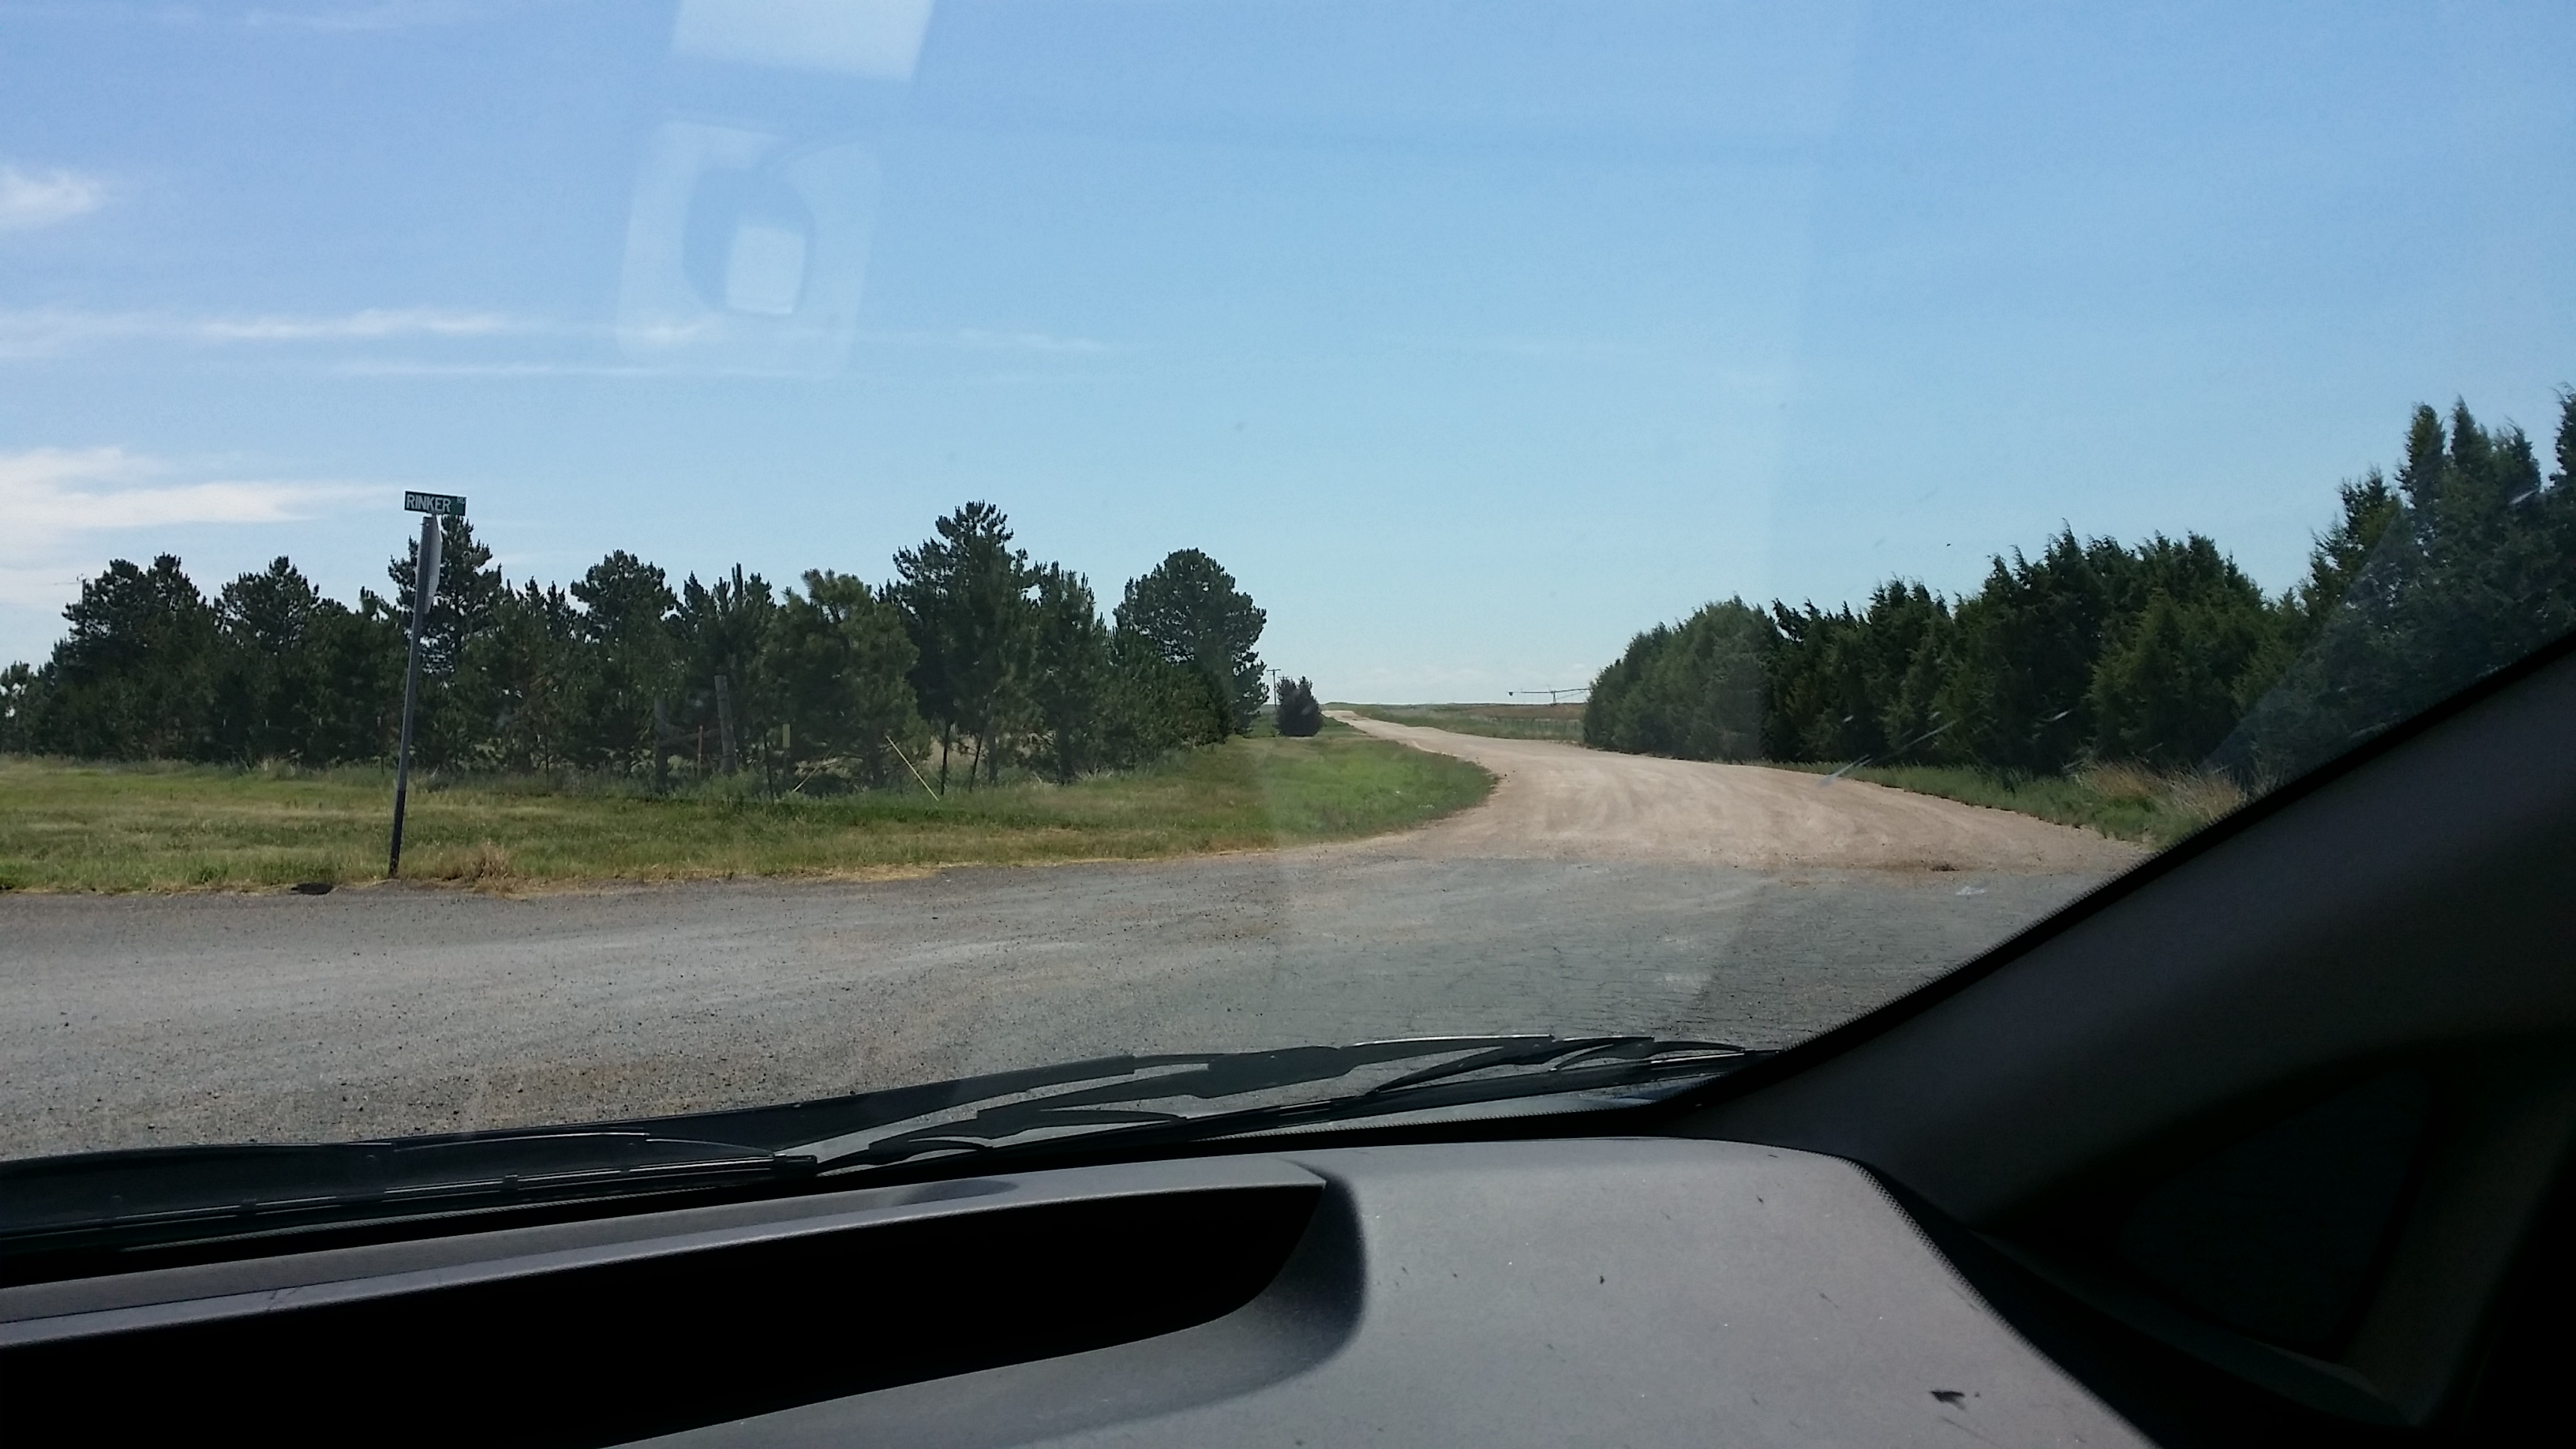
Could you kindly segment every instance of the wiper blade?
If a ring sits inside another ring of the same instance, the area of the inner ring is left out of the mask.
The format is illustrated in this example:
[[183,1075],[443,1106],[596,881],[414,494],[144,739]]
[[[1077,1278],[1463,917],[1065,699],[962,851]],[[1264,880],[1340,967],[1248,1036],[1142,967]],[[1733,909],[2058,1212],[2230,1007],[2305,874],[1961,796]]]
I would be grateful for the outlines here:
[[[1119,1080],[975,1108],[969,1117],[906,1129],[898,1118],[790,1148],[830,1170],[1077,1135],[1206,1137],[1535,1095],[1607,1091],[1681,1079],[1700,1080],[1735,1070],[1766,1054],[1724,1043],[1668,1040],[1639,1035],[1578,1038],[1527,1036],[1431,1038],[1221,1054],[1123,1058],[1094,1064]],[[1338,1080],[1364,1068],[1431,1057],[1443,1059],[1355,1092],[1201,1113],[1142,1107],[1140,1103],[1189,1099],[1213,1102]]]
[[104,1152],[0,1163],[0,1242],[20,1244],[70,1233],[152,1237],[169,1228],[200,1234],[212,1222],[250,1232],[316,1216],[341,1218],[354,1209],[389,1211],[527,1201],[606,1190],[717,1183],[809,1173],[813,1158],[632,1128],[592,1127],[318,1144],[237,1144]]

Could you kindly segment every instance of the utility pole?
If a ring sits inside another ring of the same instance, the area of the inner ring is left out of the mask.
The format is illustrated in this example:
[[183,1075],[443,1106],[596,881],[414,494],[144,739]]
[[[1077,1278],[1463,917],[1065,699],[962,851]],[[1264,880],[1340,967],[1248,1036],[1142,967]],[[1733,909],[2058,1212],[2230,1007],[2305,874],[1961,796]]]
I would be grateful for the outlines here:
[[427,613],[434,600],[441,562],[441,518],[448,516],[464,517],[466,500],[462,496],[406,492],[404,509],[423,513],[422,534],[415,561],[415,588],[398,752],[396,793],[394,800],[387,879],[398,879],[420,667],[421,644]]

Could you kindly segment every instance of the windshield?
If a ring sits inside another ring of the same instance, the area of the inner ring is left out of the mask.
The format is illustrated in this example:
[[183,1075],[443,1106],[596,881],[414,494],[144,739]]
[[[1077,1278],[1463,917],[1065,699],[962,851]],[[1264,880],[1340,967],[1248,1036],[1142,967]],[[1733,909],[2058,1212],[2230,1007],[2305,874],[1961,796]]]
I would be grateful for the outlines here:
[[324,1144],[844,1102],[821,1117],[580,1142],[725,1173],[1237,1114],[1253,1103],[1488,1110],[1521,1094],[1582,1111],[1652,1099],[1880,1007],[2576,627],[2575,10],[2555,5],[2034,7],[1074,0],[681,0],[665,3],[0,5],[0,663],[0,940],[0,1159],[229,1143]]

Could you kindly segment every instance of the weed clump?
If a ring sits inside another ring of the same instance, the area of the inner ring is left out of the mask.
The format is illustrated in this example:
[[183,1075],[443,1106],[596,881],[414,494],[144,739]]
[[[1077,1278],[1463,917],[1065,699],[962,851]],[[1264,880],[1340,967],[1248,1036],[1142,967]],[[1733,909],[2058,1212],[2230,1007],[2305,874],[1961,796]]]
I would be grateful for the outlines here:
[[510,849],[486,838],[468,849],[448,852],[433,860],[422,874],[432,879],[451,881],[473,886],[489,887],[507,884],[517,876]]

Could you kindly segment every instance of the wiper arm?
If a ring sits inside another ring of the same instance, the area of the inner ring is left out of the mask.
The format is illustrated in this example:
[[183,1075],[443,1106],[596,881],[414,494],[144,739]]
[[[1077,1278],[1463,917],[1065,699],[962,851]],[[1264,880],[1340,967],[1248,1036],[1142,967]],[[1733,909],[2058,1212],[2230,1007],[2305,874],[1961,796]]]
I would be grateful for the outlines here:
[[1574,1039],[1541,1037],[1480,1052],[1461,1060],[1431,1066],[1371,1089],[1374,1094],[1387,1094],[1496,1067],[1516,1065],[1544,1066],[1555,1072],[1599,1071],[1624,1067],[1685,1068],[1709,1064],[1733,1070],[1764,1054],[1730,1044],[1672,1040],[1636,1035]]
[[0,1163],[0,1243],[19,1244],[71,1234],[150,1238],[170,1229],[199,1233],[218,1220],[252,1231],[306,1218],[347,1216],[350,1211],[469,1206],[629,1188],[707,1184],[809,1173],[813,1158],[632,1128],[592,1127],[318,1144],[245,1144],[118,1151]]
[[[1625,1036],[1572,1039],[1530,1036],[1432,1038],[1222,1054],[1112,1059],[1096,1064],[1116,1081],[977,1108],[968,1118],[903,1129],[899,1118],[786,1150],[813,1156],[825,1170],[896,1162],[936,1153],[984,1150],[1046,1134],[1211,1136],[1545,1093],[1611,1089],[1679,1078],[1705,1078],[1744,1066],[1764,1054],[1727,1044]],[[1186,1098],[1212,1102],[1340,1079],[1362,1068],[1436,1056],[1446,1058],[1357,1092],[1203,1114],[1146,1108],[1135,1104]]]

